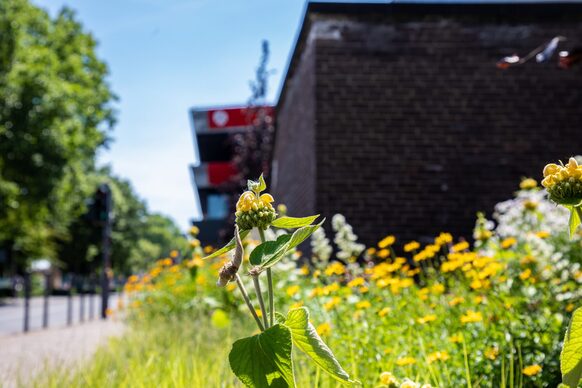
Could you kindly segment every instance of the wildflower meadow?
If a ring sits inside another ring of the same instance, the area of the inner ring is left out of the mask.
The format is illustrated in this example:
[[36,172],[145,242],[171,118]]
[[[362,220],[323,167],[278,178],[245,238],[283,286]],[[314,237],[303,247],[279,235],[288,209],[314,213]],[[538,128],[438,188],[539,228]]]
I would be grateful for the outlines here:
[[[238,203],[232,240],[223,248],[202,247],[192,228],[189,252],[174,252],[145,272],[132,276],[124,288],[130,301],[115,313],[127,319],[130,330],[94,356],[93,362],[74,372],[52,372],[52,384],[106,381],[108,386],[324,387],[347,386],[382,387],[532,387],[579,386],[582,369],[582,310],[576,310],[582,299],[582,232],[579,228],[582,193],[582,169],[573,158],[565,165],[547,165],[541,187],[531,177],[516,183],[515,196],[496,205],[491,220],[479,213],[476,217],[472,243],[443,232],[430,241],[399,241],[398,236],[388,234],[371,248],[358,243],[357,233],[340,213],[329,220],[314,217],[294,218],[266,192],[264,181],[251,182]],[[297,249],[301,243],[310,248],[308,255]]]

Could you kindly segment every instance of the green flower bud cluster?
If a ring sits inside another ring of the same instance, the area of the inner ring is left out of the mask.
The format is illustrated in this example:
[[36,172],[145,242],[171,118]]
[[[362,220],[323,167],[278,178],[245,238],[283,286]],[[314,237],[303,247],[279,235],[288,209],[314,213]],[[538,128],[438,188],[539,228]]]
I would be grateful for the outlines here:
[[271,203],[273,202],[273,197],[269,194],[262,194],[260,197],[251,191],[247,191],[242,194],[236,206],[236,223],[241,230],[249,230],[255,227],[263,230],[268,228],[275,219],[277,215]]

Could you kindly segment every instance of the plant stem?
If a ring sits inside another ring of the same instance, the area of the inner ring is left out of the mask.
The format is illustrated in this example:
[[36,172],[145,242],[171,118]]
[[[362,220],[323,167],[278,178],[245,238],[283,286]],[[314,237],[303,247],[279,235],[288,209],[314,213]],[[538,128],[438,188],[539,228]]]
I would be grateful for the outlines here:
[[[274,293],[273,286],[272,273],[271,268],[267,268],[266,273],[267,273],[268,287],[269,309],[269,318],[270,326],[273,326],[274,320]],[[263,230],[259,228],[259,234],[262,242],[266,241]]]
[[271,268],[267,268],[266,272],[267,274],[268,286],[269,308],[269,316],[270,326],[273,326],[274,318],[274,301],[273,288],[273,284]]
[[257,314],[251,302],[247,292],[238,274],[235,275],[237,284],[249,309],[255,320],[260,330],[264,332],[265,328],[262,323]]
[[258,275],[253,275],[252,277],[255,288],[259,302],[262,313],[263,319],[264,324],[267,329],[269,326],[268,322],[267,313],[264,302],[261,289],[260,284],[258,277]]

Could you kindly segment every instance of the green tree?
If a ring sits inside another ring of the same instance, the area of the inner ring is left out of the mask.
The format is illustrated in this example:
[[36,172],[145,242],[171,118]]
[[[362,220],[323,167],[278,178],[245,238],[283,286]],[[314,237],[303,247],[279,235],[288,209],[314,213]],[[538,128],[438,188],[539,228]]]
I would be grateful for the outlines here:
[[[111,189],[112,197],[112,225],[110,250],[112,267],[116,273],[127,274],[145,269],[154,261],[168,255],[171,250],[176,249],[184,251],[187,247],[187,240],[182,235],[180,230],[170,218],[160,214],[150,214],[144,201],[137,195],[130,182],[111,173],[110,168],[102,168],[91,178],[93,190],[101,183],[107,183]],[[58,253],[60,266],[67,271],[85,274],[90,273],[101,267],[101,229],[93,224],[86,217],[80,216],[72,223],[67,237],[63,238],[60,242]]]
[[32,257],[54,257],[57,240],[66,238],[71,223],[85,211],[85,200],[93,188],[89,176],[94,172],[96,150],[107,143],[107,131],[115,123],[112,103],[115,99],[106,80],[108,72],[106,65],[95,56],[95,39],[84,30],[72,11],[65,8],[53,19],[43,10],[34,6],[27,0],[0,0],[0,246],[10,249],[21,268]]

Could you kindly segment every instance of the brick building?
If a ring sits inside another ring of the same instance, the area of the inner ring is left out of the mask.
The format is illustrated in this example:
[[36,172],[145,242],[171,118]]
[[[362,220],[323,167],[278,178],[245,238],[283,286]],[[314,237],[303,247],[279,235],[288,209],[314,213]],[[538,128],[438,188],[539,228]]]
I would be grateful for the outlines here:
[[569,38],[562,47],[566,49],[582,43],[582,3],[484,3],[474,4],[392,2],[383,4],[310,3],[307,8],[281,90],[276,113],[277,135],[273,163],[272,186],[277,200],[286,204],[291,214],[305,215],[317,212],[329,218],[336,212],[342,212],[365,243],[374,243],[387,233],[394,233],[402,239],[423,238],[448,230],[458,236],[470,237],[477,210],[490,214],[495,203],[510,197],[524,175],[539,178],[545,163],[582,153],[582,66],[565,70],[558,67],[556,58],[546,63],[529,63],[503,70],[496,67],[497,60],[515,53],[523,55],[559,35]]

